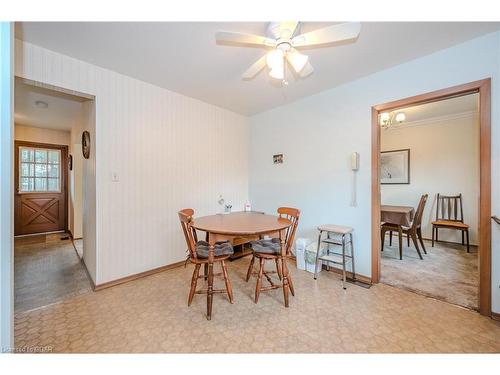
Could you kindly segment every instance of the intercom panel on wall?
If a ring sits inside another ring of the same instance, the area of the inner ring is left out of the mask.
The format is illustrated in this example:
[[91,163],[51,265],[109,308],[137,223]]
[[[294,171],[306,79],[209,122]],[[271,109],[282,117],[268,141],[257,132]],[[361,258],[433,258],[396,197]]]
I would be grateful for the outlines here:
[[354,151],[351,155],[351,168],[353,171],[357,171],[359,168],[359,153],[355,152]]

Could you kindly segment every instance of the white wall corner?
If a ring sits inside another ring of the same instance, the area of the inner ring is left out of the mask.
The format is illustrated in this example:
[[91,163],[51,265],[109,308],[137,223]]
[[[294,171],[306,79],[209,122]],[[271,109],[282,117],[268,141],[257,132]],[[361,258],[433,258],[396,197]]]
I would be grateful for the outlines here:
[[12,351],[14,344],[14,332],[13,321],[14,309],[13,286],[13,172],[13,78],[12,70],[13,66],[13,40],[14,24],[9,22],[0,22],[0,182],[0,304],[0,352]]

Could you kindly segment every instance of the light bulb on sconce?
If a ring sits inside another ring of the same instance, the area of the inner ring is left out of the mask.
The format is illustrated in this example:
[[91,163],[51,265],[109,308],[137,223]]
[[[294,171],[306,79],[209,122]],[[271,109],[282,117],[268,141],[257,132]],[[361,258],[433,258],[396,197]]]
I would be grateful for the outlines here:
[[397,112],[399,113],[391,112],[384,112],[379,115],[379,124],[383,129],[387,129],[393,127],[394,125],[403,123],[406,120],[406,116],[404,112]]
[[380,114],[380,124],[384,124],[387,123],[390,119],[390,113],[386,112]]
[[400,112],[398,113],[397,113],[395,118],[396,122],[401,123],[405,121],[406,117],[405,113],[404,112]]

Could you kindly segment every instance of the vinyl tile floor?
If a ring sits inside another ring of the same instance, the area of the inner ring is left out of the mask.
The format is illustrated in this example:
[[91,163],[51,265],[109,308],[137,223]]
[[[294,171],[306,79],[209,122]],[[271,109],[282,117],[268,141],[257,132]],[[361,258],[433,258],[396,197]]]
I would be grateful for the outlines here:
[[[224,294],[215,294],[212,321],[206,321],[206,296],[196,294],[192,305],[187,307],[187,299],[193,266],[176,268],[110,288],[69,298],[59,303],[15,315],[15,345],[18,351],[33,348],[46,352],[101,353],[285,353],[439,353],[500,352],[500,323],[480,315],[476,312],[384,284],[377,284],[368,289],[351,284],[343,291],[339,275],[323,270],[316,282],[311,273],[296,270],[292,261],[290,267],[297,295],[290,298],[290,308],[284,308],[282,290],[262,292],[258,304],[253,303],[255,276],[247,283],[245,278],[249,257],[228,263],[228,272],[233,285],[235,302],[231,305]],[[217,278],[216,287],[224,288],[223,281]]]

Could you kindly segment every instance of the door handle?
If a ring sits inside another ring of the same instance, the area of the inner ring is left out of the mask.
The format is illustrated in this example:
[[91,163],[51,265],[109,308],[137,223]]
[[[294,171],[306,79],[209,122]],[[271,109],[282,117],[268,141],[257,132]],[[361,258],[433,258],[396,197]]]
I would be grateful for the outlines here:
[[500,225],[500,218],[499,218],[496,216],[492,216],[492,218],[496,223]]

